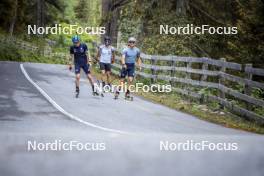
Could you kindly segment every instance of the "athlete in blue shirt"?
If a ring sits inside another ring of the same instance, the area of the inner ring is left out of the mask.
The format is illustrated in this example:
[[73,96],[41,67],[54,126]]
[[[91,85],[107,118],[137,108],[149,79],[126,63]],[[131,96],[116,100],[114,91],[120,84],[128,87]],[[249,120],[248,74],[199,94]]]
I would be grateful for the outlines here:
[[86,44],[80,42],[80,37],[77,35],[76,35],[72,37],[72,40],[73,44],[70,48],[71,62],[70,60],[69,67],[70,71],[72,68],[72,63],[74,62],[76,78],[75,84],[76,82],[76,97],[78,97],[80,90],[79,86],[80,84],[80,73],[81,69],[84,71],[92,87],[93,93],[93,95],[98,95],[98,94],[95,90],[95,83],[89,69],[90,66],[88,62],[90,57],[89,56],[88,48]]
[[[123,86],[126,76],[128,76],[128,86],[125,95],[126,99],[130,97],[130,92],[129,88],[133,81],[135,74],[135,67],[136,63],[137,65],[141,70],[141,64],[140,51],[136,46],[136,40],[134,37],[130,37],[128,40],[128,47],[124,48],[122,52],[122,56],[121,61],[122,67],[120,75],[120,86]],[[115,95],[115,99],[117,99],[120,91],[120,87],[116,92]]]
[[104,39],[104,44],[99,46],[98,48],[97,55],[97,60],[99,61],[100,65],[101,74],[101,78],[103,86],[104,88],[106,81],[108,85],[110,85],[111,75],[111,64],[113,64],[115,59],[115,50],[113,46],[111,46],[111,41],[110,37],[106,36]]

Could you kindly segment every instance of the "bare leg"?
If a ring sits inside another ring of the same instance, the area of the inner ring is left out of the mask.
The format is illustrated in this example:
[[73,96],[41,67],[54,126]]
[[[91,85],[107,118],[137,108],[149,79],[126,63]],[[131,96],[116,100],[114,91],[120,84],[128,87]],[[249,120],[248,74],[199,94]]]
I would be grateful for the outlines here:
[[124,83],[124,78],[121,78],[119,84],[115,93],[115,99],[117,99],[120,93],[121,89],[123,89]]
[[111,82],[111,72],[109,71],[106,72],[107,80],[107,84],[110,84]]
[[102,70],[101,73],[101,79],[104,87],[104,83],[106,82],[105,76],[106,78],[106,74],[105,70]]
[[76,75],[76,79],[75,81],[76,85],[76,89],[78,87],[79,89],[80,81],[80,73],[79,73],[77,74]]
[[126,91],[126,95],[129,95],[130,93],[129,86],[130,88],[130,86],[133,82],[133,77],[128,77],[128,86]]

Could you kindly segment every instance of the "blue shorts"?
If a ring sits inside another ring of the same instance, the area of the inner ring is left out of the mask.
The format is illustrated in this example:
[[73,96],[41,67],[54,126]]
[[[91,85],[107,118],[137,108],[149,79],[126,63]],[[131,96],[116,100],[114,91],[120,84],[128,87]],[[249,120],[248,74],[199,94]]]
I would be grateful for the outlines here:
[[133,63],[126,63],[127,68],[125,69],[126,68],[122,68],[120,75],[121,78],[125,78],[126,76],[130,77],[134,77],[135,75],[135,64]]
[[84,69],[82,70],[86,73],[84,74],[90,74],[90,71],[89,64],[83,64],[75,63],[75,74],[80,74],[81,69]]

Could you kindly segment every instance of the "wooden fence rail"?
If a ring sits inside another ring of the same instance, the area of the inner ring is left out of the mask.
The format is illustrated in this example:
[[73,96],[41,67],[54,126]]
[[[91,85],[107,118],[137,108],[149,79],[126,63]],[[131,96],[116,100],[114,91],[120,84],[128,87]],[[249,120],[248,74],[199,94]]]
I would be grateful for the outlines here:
[[[173,90],[181,94],[200,100],[200,102],[217,102],[222,106],[241,116],[245,117],[249,119],[253,119],[263,124],[264,124],[264,114],[253,112],[252,107],[260,108],[264,113],[264,98],[254,97],[252,94],[252,88],[264,89],[264,82],[252,80],[253,76],[255,75],[264,77],[264,69],[258,68],[253,68],[251,63],[244,65],[232,62],[228,62],[224,59],[218,60],[204,57],[200,58],[192,57],[170,56],[156,56],[144,54],[142,52],[141,57],[143,62],[141,71],[136,71],[136,74],[143,78],[148,79],[153,83],[164,81],[174,85],[180,84],[187,85],[188,88],[180,88],[173,85]],[[120,60],[120,52],[117,52],[116,61],[113,65],[113,73],[119,75],[121,67]],[[216,89],[219,93],[217,95],[200,93],[200,91],[194,91],[188,87],[191,86],[196,90],[200,90],[206,88]],[[98,44],[94,43],[93,44],[92,52],[96,50]],[[237,90],[231,85],[242,86],[241,90]],[[240,104],[229,100],[239,100]],[[178,76],[179,73],[186,75],[184,76]],[[240,106],[243,102],[246,106]]]

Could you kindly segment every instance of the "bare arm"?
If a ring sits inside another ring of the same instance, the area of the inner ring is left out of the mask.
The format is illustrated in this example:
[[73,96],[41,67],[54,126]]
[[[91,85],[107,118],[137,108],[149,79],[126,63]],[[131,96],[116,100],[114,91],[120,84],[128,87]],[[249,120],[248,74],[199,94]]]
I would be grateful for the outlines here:
[[112,55],[111,61],[113,65],[114,61],[115,63],[115,52],[113,50]]
[[87,50],[86,53],[87,57],[87,61],[88,63],[87,64],[93,65],[91,63],[92,61],[89,50]]
[[74,55],[72,54],[70,54],[69,61],[69,65],[72,65],[74,60]]
[[141,67],[142,61],[141,57],[138,57],[137,60],[137,65],[141,71]]
[[97,53],[96,57],[97,63],[99,61],[100,55],[99,49],[97,49]]
[[125,65],[125,54],[123,54],[121,58],[121,64],[124,65]]

